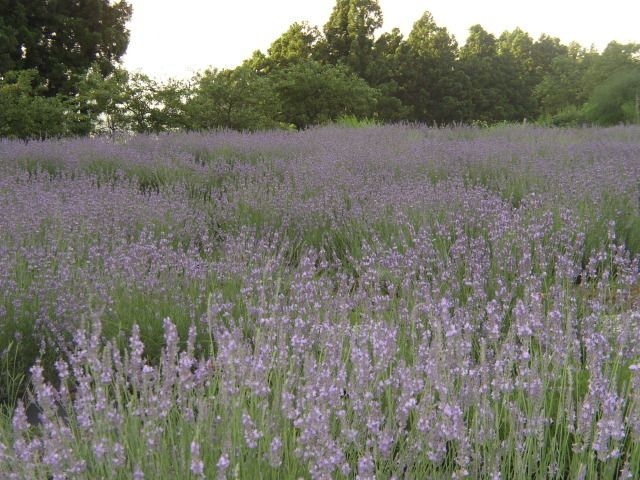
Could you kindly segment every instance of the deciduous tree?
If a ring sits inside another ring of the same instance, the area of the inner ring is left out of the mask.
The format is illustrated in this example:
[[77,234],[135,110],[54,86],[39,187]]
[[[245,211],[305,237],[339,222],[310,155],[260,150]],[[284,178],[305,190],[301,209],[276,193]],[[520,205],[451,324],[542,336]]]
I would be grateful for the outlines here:
[[324,27],[325,41],[321,46],[323,59],[331,64],[343,63],[351,67],[353,71],[367,80],[367,71],[371,58],[374,42],[374,32],[382,26],[383,19],[382,12],[377,0],[337,0],[329,19]]
[[44,90],[36,70],[32,69],[18,72],[14,71],[6,72],[0,82],[0,137],[15,138],[25,140],[64,136],[69,133],[68,116],[64,100],[59,97],[44,97],[39,94]]
[[196,85],[193,94],[185,106],[191,128],[198,130],[204,129],[225,128],[240,130],[253,130],[277,126],[277,117],[279,109],[278,98],[275,92],[270,78],[260,75],[251,68],[245,65],[233,69],[221,70],[208,70],[196,77]]
[[585,109],[586,118],[591,122],[602,125],[611,125],[619,123],[640,123],[640,65],[618,70],[600,85],[596,87],[590,97]]
[[[584,82],[585,72],[589,65],[589,59],[593,54],[589,53],[576,42],[569,45],[566,55],[558,55],[552,60],[548,70],[534,90],[534,94],[542,115],[550,119],[564,111],[576,111],[582,107],[589,96],[585,93]],[[566,121],[572,122],[567,117]]]
[[275,87],[282,105],[282,122],[295,125],[298,129],[334,120],[343,115],[352,115],[358,117],[369,117],[374,113],[379,93],[351,71],[348,67],[340,65],[336,66],[323,64],[313,60],[301,62],[279,72],[275,79]]

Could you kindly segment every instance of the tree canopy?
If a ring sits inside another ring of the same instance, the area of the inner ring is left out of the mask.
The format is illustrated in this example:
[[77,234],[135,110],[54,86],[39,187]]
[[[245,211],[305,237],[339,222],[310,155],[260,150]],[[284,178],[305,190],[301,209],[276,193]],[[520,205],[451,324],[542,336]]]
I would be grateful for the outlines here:
[[378,0],[337,0],[323,28],[302,21],[294,23],[272,42],[266,52],[256,51],[237,68],[205,70],[188,81],[158,82],[142,74],[126,72],[118,63],[130,39],[126,25],[133,11],[126,1],[78,0],[0,0],[0,135],[25,139],[119,131],[156,132],[181,129],[231,128],[241,130],[269,128],[303,128],[349,116],[386,121],[407,121],[439,124],[535,120],[558,125],[589,123],[605,125],[617,123],[640,123],[640,44],[611,42],[602,53],[543,34],[536,40],[519,27],[496,35],[475,24],[462,45],[426,10],[406,37],[396,28],[381,33],[383,15]]
[[324,60],[333,64],[342,63],[352,68],[354,72],[364,78],[367,78],[367,67],[371,58],[374,42],[374,34],[382,25],[383,20],[382,12],[377,0],[338,0],[324,28],[325,39],[321,46],[324,50]]
[[107,0],[53,0],[49,1],[35,0],[0,0],[0,76],[11,70],[22,70],[35,69],[44,80],[47,95],[74,92],[77,80],[91,65],[97,65],[103,75],[109,74],[127,49],[129,38],[126,22],[130,19],[132,8],[125,1],[111,2]]
[[292,66],[285,70],[281,71],[275,80],[275,88],[282,105],[282,119],[284,123],[293,125],[298,128],[304,128],[313,125],[335,120],[342,116],[351,115],[362,118],[371,116],[374,112],[378,96],[378,92],[355,74],[347,67],[341,65],[335,66],[318,62],[313,60],[309,60]]

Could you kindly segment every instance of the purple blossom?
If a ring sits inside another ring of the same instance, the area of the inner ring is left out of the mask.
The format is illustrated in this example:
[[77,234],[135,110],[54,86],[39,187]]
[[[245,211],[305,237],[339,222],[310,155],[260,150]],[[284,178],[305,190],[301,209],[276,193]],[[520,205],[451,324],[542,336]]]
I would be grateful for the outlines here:
[[268,456],[268,461],[271,467],[276,468],[280,467],[282,463],[282,440],[277,436],[271,440]]
[[230,461],[228,456],[226,453],[222,453],[224,454],[221,454],[216,465],[218,474],[218,478],[225,478],[225,473],[228,468],[230,465]]
[[204,463],[200,456],[200,446],[196,441],[192,441],[190,448],[191,456],[190,471],[195,475],[204,478]]
[[[536,462],[550,474],[588,475],[581,462],[625,477],[632,467],[630,446],[640,438],[640,320],[637,295],[638,261],[627,242],[635,219],[640,137],[634,128],[570,130],[510,127],[488,130],[388,126],[360,132],[329,127],[301,132],[201,133],[132,138],[120,146],[96,139],[24,144],[0,141],[0,318],[0,337],[29,343],[60,356],[52,380],[41,363],[34,363],[27,397],[39,417],[31,425],[23,402],[16,406],[0,456],[8,478],[72,478],[92,476],[97,468],[140,478],[155,474],[152,451],[175,456],[176,475],[205,476],[205,461],[218,454],[217,475],[224,479],[231,464],[244,474],[245,461],[285,476],[293,463],[313,478],[331,478],[337,474],[362,478],[464,477],[497,478],[531,474],[504,460],[542,451]],[[550,455],[543,442],[554,432],[566,432],[574,439],[573,467]],[[28,158],[59,162],[62,173],[53,177],[43,171],[23,171]],[[139,172],[151,172],[165,181],[152,194],[141,192]],[[109,174],[92,172],[106,157],[118,166]],[[175,446],[196,435],[189,449]]]
[[256,449],[258,440],[264,436],[257,428],[251,417],[248,413],[244,412],[242,416],[242,423],[244,431],[244,436],[247,447],[251,449]]

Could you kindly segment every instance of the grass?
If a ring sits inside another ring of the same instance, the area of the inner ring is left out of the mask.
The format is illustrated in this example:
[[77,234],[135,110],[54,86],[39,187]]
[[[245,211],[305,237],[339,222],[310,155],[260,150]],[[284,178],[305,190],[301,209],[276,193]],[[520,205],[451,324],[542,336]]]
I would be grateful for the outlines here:
[[338,118],[335,122],[337,126],[349,128],[369,128],[373,127],[380,126],[380,122],[376,121],[375,119],[363,118],[359,118],[354,115],[343,115]]

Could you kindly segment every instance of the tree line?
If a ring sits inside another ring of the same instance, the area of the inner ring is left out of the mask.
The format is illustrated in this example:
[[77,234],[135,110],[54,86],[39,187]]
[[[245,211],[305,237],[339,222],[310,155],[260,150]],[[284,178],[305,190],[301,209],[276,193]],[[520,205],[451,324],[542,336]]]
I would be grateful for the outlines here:
[[143,74],[128,72],[118,64],[130,41],[126,25],[133,11],[125,1],[93,0],[20,1],[0,0],[0,136],[25,139],[124,131],[147,133],[179,130],[301,128],[333,121],[345,116],[384,122],[410,121],[436,125],[532,121],[555,125],[640,123],[640,44],[611,43],[601,52],[572,43],[564,46],[559,39],[543,34],[536,40],[519,28],[494,36],[478,24],[471,27],[465,43],[460,47],[455,38],[426,11],[405,38],[398,29],[378,34],[383,17],[377,0],[338,0],[322,30],[305,22],[293,23],[265,52],[257,51],[235,69],[207,69],[187,81],[159,82]]

